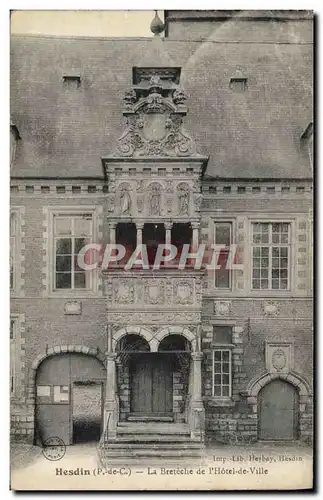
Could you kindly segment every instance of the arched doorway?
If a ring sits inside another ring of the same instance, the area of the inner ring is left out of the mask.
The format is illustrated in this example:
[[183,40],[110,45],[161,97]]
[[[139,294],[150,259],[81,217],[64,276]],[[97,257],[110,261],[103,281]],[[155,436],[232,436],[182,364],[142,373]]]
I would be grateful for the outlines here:
[[[146,339],[136,334],[126,334],[118,340],[116,345],[119,401],[120,401],[120,420],[141,421],[179,421],[184,420],[186,398],[182,395],[187,393],[190,356],[187,356],[191,348],[190,342],[181,335],[168,335],[160,341],[158,352],[151,352],[149,344]],[[181,412],[183,418],[177,418]]]
[[78,353],[60,353],[44,359],[39,366],[36,373],[36,401],[35,424],[35,444],[42,445],[49,437],[60,437],[66,445],[82,442],[93,441],[98,441],[102,432],[103,410],[103,404],[105,391],[106,369],[98,359],[89,355]]
[[292,384],[280,379],[276,379],[264,386],[259,393],[259,409],[258,407],[259,422],[258,429],[259,439],[276,441],[287,440],[293,440],[298,438],[298,418],[299,398],[297,389]]

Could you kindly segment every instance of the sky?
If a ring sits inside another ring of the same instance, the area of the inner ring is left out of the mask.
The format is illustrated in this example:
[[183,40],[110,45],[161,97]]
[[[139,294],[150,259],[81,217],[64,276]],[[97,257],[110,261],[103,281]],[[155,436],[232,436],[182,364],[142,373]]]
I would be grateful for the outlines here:
[[[38,34],[68,36],[87,36],[110,37],[127,36],[134,37],[138,36],[145,37],[153,36],[150,30],[150,24],[155,15],[154,11],[142,10],[133,11],[81,10],[18,10],[12,13],[11,20],[11,34]],[[159,11],[159,16],[163,21],[163,11]]]

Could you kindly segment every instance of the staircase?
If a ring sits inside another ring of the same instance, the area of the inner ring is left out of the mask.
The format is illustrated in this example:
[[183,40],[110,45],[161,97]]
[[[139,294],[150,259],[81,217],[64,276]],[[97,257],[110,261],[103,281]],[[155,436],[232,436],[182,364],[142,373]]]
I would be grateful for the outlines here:
[[150,465],[162,461],[170,463],[192,460],[196,463],[196,459],[201,458],[204,450],[204,444],[200,442],[192,441],[190,435],[189,425],[181,423],[147,422],[131,422],[119,422],[117,429],[117,437],[104,443],[101,448],[100,458],[102,465],[107,466],[112,464],[130,462]]

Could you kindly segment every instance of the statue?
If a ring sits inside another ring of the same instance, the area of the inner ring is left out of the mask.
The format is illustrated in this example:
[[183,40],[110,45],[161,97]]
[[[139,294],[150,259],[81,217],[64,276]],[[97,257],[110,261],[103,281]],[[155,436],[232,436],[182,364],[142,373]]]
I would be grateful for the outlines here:
[[150,197],[150,211],[151,215],[160,215],[160,194],[158,186],[157,187],[156,185],[152,187],[152,189]]
[[188,214],[189,204],[189,194],[188,190],[186,186],[180,186],[178,190],[179,204],[179,213],[182,214]]
[[126,186],[123,186],[121,191],[120,198],[120,203],[121,213],[124,214],[128,214],[130,213],[131,205],[131,198]]

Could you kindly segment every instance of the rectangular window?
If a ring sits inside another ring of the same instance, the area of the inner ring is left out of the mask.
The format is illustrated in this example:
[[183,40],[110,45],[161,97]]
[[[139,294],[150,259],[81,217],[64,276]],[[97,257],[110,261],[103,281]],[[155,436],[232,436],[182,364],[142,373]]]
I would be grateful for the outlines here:
[[232,224],[227,222],[215,222],[215,237],[214,239],[215,245],[222,245],[226,247],[221,250],[219,255],[217,264],[221,268],[215,270],[215,287],[221,289],[231,289],[231,273],[230,269],[226,269],[227,261],[232,240]]
[[54,262],[55,280],[54,285],[55,289],[91,289],[91,271],[86,271],[79,267],[77,263],[77,256],[81,249],[87,244],[92,243],[93,225],[92,214],[71,215],[54,215],[54,253],[55,257]]
[[231,349],[225,348],[218,348],[213,351],[213,397],[231,397],[232,389],[232,380],[231,357]]
[[17,254],[17,218],[16,214],[12,213],[10,215],[10,289],[12,290],[16,288],[16,274],[17,268],[16,270]]
[[290,223],[276,222],[278,223],[256,223],[252,224],[252,289],[282,290],[287,290],[289,286],[290,247]]

